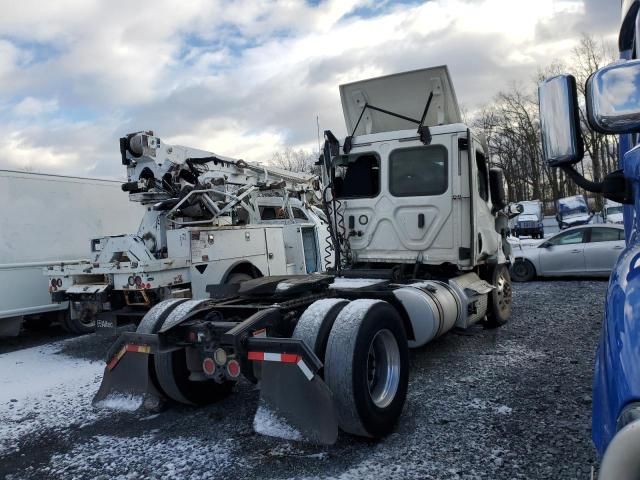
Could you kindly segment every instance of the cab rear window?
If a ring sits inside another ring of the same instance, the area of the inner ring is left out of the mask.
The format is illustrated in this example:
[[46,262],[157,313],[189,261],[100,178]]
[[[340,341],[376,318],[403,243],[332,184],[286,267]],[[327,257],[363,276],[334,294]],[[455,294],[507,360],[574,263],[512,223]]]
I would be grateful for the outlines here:
[[389,156],[389,190],[391,194],[398,197],[411,196],[431,196],[444,194],[448,187],[448,179],[447,174],[448,168],[447,155],[447,149],[439,145],[411,148],[395,150]]

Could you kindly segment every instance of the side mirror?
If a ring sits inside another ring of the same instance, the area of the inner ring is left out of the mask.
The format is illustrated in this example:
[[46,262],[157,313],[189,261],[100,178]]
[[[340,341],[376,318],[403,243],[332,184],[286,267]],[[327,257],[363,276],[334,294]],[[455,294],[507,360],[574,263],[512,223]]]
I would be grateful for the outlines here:
[[543,150],[544,157],[548,165],[553,167],[570,165],[582,161],[584,154],[584,148],[580,128],[579,111],[575,78],[570,75],[561,75],[548,79],[539,85],[539,103]]
[[538,247],[547,249],[551,247],[553,245],[550,242],[546,241],[545,241]]
[[504,179],[502,169],[494,167],[489,170],[489,183],[492,203],[495,210],[501,210],[507,206],[507,201],[504,186]]
[[640,86],[640,60],[634,60],[625,62],[616,63],[599,69],[588,78],[586,86],[586,95],[587,117],[591,127],[599,133],[608,134],[618,134],[635,133],[640,131],[640,100],[637,93]]

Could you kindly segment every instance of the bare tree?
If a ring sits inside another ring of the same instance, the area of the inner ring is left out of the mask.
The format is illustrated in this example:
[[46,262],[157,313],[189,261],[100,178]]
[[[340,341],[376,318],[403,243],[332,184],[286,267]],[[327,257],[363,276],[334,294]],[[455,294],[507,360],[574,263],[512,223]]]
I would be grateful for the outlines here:
[[289,146],[288,146],[274,153],[271,160],[271,164],[278,167],[295,172],[313,173],[317,173],[317,168],[315,165],[319,155],[317,152],[309,151],[301,149],[296,150]]

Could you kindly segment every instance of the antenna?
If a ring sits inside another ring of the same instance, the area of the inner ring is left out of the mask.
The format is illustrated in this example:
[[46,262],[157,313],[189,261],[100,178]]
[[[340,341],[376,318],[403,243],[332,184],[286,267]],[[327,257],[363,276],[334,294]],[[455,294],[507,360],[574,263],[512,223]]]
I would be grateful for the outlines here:
[[317,129],[317,136],[318,148],[318,152],[322,151],[321,150],[320,137],[320,127],[319,120],[319,116],[317,113],[316,117]]

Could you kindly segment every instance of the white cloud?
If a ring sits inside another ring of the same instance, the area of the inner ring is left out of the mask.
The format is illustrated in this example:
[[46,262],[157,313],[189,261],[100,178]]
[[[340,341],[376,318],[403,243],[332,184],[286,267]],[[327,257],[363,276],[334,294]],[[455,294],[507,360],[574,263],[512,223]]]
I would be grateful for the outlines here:
[[63,0],[43,3],[36,0],[23,0],[4,7],[0,27],[0,105],[10,105],[0,110],[0,137],[6,150],[0,165],[33,164],[34,168],[76,173],[120,176],[117,138],[131,130],[153,129],[166,140],[211,149],[218,153],[265,162],[283,143],[296,147],[316,145],[316,114],[323,127],[345,134],[337,87],[342,82],[438,64],[449,63],[459,100],[470,108],[489,101],[497,90],[516,80],[529,80],[539,65],[569,52],[581,27],[597,24],[593,11],[602,17],[606,13],[595,0],[433,0],[417,5],[380,4],[369,0],[327,0],[314,7],[301,0],[265,1],[158,0],[137,2],[86,0]]
[[28,96],[23,99],[13,107],[14,114],[19,117],[30,117],[48,114],[55,112],[58,108],[58,103],[57,99],[43,100]]

